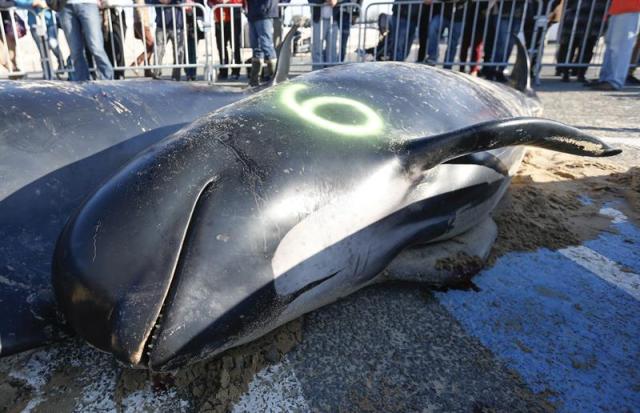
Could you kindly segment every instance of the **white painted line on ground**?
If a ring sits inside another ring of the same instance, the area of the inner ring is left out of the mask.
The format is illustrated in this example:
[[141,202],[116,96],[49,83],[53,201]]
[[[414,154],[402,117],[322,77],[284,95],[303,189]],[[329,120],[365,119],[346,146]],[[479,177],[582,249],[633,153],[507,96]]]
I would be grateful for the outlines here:
[[640,275],[630,272],[623,271],[617,263],[598,253],[584,246],[579,246],[558,250],[561,254],[608,282],[621,289],[640,302]]
[[303,394],[302,387],[292,367],[289,364],[286,355],[280,363],[268,367],[259,372],[249,384],[248,390],[233,407],[233,413],[248,412],[309,412],[310,408]]

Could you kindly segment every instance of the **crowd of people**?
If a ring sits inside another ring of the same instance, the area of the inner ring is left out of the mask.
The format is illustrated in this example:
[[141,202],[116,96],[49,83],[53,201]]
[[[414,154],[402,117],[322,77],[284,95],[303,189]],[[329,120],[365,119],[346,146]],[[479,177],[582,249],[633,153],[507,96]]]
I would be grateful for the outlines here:
[[[557,66],[556,75],[569,82],[572,76],[593,88],[607,90],[619,89],[627,82],[640,83],[632,72],[640,56],[640,0],[542,0],[541,5],[547,19],[540,25],[539,2],[528,0],[448,0],[436,1],[394,0],[391,15],[381,14],[378,20],[380,35],[378,45],[366,51],[376,60],[404,61],[408,58],[416,35],[419,43],[417,61],[428,65],[440,61],[440,42],[446,29],[447,37],[444,68],[451,68],[457,57],[461,70],[497,81],[506,81],[505,69],[514,45],[514,34],[523,33],[530,50],[540,50],[545,26],[562,21],[558,33]],[[249,63],[248,81],[251,86],[269,80],[275,70],[276,48],[282,36],[282,8],[277,5],[291,0],[135,0],[133,35],[143,42],[143,50],[132,64],[145,66],[145,76],[159,77],[167,43],[172,42],[173,65],[190,66],[172,68],[171,79],[180,80],[183,69],[188,81],[196,79],[197,42],[204,38],[202,8],[189,6],[189,3],[223,7],[214,9],[214,29],[219,62],[224,65],[217,73],[219,79],[233,78],[239,79],[241,67]],[[9,1],[18,8],[30,9],[27,26],[16,13],[1,11],[5,36],[0,37],[0,63],[11,72],[18,72],[15,54],[15,37],[24,35],[28,24],[42,58],[44,77],[51,78],[57,74],[48,58],[45,43],[56,59],[58,69],[73,69],[68,77],[72,80],[90,80],[89,65],[96,67],[93,76],[98,79],[123,78],[124,71],[114,71],[113,66],[124,66],[124,37],[126,22],[117,6],[126,0],[0,0]],[[307,0],[310,6],[312,69],[317,69],[344,61],[348,53],[347,46],[352,26],[359,17],[361,0]],[[598,81],[587,82],[586,71],[602,34],[605,38],[604,60]],[[248,22],[252,59],[243,63],[240,52],[243,12]],[[70,59],[63,59],[58,40],[58,25],[62,28],[70,50]],[[155,5],[155,25],[151,21],[148,8],[144,4]],[[46,36],[36,23],[36,15],[44,19]],[[533,66],[540,57],[533,54]],[[180,10],[166,6],[182,5]]]

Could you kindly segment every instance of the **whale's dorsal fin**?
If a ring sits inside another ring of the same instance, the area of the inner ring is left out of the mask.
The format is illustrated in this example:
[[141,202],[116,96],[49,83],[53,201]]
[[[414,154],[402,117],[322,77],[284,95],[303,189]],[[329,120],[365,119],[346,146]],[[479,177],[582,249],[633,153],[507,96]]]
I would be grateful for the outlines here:
[[292,54],[292,48],[293,38],[298,28],[298,24],[293,24],[280,45],[273,83],[271,84],[275,85],[287,80],[289,73]]
[[527,92],[531,90],[531,65],[529,56],[525,45],[520,37],[514,34],[510,34],[513,36],[517,49],[516,61],[511,74],[511,85],[516,89],[522,92]]
[[619,154],[621,150],[612,148],[597,138],[568,125],[547,119],[522,117],[503,120],[495,120],[481,123],[438,135],[415,139],[407,142],[403,146],[402,161],[407,171],[412,175],[434,167],[439,164],[464,155],[508,146],[523,145],[529,145],[580,156],[601,157],[611,156]]

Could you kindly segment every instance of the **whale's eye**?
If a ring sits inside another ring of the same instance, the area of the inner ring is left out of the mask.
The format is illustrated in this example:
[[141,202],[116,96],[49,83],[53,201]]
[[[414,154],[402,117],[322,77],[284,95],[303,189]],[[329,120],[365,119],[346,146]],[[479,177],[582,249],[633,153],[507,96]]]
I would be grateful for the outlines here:
[[296,99],[296,93],[308,87],[301,84],[292,84],[285,88],[282,94],[282,103],[303,119],[319,127],[339,134],[353,136],[367,136],[377,134],[382,130],[383,124],[382,120],[378,114],[368,106],[356,100],[344,97],[334,96],[319,96],[310,98],[300,102]]

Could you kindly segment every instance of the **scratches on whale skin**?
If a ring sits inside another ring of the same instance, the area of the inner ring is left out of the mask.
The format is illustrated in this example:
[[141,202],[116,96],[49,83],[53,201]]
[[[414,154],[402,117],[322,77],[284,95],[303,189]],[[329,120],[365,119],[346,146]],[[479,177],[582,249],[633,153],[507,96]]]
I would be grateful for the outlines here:
[[92,262],[95,262],[97,255],[97,237],[101,226],[101,222],[99,219],[96,225],[93,237],[93,253]]

